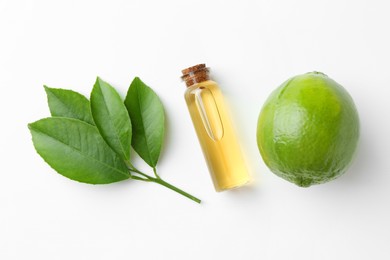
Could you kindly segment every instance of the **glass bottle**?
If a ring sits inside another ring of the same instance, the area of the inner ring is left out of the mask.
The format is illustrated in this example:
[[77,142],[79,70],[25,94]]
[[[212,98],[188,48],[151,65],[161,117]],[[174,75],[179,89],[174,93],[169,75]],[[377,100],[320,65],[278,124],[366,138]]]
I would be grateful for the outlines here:
[[209,74],[209,70],[204,63],[182,70],[182,79],[186,84],[185,98],[192,120],[195,129],[216,191],[222,191],[242,186],[250,181],[250,176],[238,141],[226,106],[221,92],[216,82],[210,80]]

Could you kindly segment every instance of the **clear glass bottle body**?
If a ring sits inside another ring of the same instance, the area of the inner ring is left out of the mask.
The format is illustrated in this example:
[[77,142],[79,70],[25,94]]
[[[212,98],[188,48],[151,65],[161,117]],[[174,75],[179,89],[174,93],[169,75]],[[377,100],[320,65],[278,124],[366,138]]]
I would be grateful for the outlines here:
[[250,176],[238,141],[222,94],[216,82],[210,80],[206,80],[192,85],[188,87],[185,93],[185,99],[207,164],[211,176],[216,190],[221,191],[238,187],[250,182]]

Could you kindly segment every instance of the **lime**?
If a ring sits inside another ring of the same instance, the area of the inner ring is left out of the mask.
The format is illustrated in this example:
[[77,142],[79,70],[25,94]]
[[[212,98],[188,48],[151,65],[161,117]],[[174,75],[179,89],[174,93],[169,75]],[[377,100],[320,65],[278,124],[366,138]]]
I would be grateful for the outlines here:
[[271,94],[264,105],[259,115],[257,133],[257,141],[260,152],[265,163],[273,173],[301,187],[307,187],[314,184],[320,184],[334,179],[344,173],[352,161],[357,145],[359,137],[359,120],[356,108],[351,97],[343,87],[321,72],[312,72],[296,76],[286,81]]

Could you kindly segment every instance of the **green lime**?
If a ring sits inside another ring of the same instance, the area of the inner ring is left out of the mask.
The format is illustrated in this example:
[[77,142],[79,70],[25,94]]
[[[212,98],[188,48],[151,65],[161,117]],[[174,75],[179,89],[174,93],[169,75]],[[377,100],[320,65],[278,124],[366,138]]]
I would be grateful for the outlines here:
[[321,72],[312,72],[296,76],[286,81],[270,95],[260,112],[257,131],[257,141],[260,152],[265,163],[273,173],[302,187],[307,187],[314,184],[320,184],[334,179],[344,173],[352,161],[357,145],[359,137],[359,120],[357,110],[351,97],[343,87]]

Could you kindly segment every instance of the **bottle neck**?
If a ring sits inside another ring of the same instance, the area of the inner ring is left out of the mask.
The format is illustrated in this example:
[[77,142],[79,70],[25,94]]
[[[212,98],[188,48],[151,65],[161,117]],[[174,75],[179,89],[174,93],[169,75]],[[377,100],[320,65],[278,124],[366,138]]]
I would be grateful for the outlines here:
[[199,64],[182,70],[182,74],[181,78],[185,83],[187,87],[189,87],[195,84],[210,80],[209,72],[209,68],[204,65],[206,64]]

